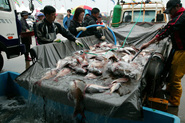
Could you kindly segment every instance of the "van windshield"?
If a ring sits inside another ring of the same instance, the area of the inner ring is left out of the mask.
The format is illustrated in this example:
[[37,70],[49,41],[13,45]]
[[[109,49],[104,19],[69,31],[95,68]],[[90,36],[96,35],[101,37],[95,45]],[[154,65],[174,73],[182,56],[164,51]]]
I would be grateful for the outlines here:
[[[146,10],[145,13],[144,22],[154,22],[155,18],[155,11],[153,10]],[[134,11],[133,16],[133,22],[136,22],[138,19],[138,22],[143,22],[143,11],[141,11],[141,15],[139,19],[139,17],[140,11]],[[123,17],[123,22],[131,22],[132,20],[132,11],[125,11]]]
[[11,11],[10,5],[8,0],[0,0],[0,11]]

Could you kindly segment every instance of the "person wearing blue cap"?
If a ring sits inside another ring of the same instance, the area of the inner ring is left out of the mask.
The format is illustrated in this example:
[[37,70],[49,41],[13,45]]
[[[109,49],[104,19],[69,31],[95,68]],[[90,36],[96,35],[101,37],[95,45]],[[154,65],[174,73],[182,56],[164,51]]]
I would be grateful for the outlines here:
[[167,37],[170,36],[172,43],[171,55],[170,55],[168,59],[169,59],[170,67],[168,78],[167,80],[168,82],[166,90],[169,94],[170,95],[169,102],[169,106],[179,106],[180,104],[180,100],[182,93],[182,91],[181,80],[185,73],[185,62],[184,64],[185,58],[185,10],[182,6],[182,4],[180,0],[169,0],[166,5],[167,8],[166,9],[163,13],[170,14],[171,18],[171,19],[164,28],[161,29],[161,30],[152,40],[147,43],[143,44],[141,47],[141,49],[143,49],[147,47],[151,44],[157,42],[158,42]]
[[36,45],[38,45],[37,36],[36,23],[44,19],[45,17],[43,13],[41,12],[37,14],[37,18],[34,24],[33,25],[34,33],[35,35]]
[[104,25],[104,23],[102,21],[102,15],[100,13],[97,19],[96,24],[100,25]]
[[44,15],[41,11],[37,16],[37,22],[44,19],[45,16]]

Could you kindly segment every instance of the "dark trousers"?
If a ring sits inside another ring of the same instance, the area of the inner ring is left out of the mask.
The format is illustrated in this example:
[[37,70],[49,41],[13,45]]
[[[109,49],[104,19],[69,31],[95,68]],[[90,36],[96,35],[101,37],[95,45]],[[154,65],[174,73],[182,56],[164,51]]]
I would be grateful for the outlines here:
[[27,59],[29,57],[29,53],[31,42],[32,42],[31,37],[23,37],[21,38],[22,44],[25,44],[26,50],[25,54],[23,55],[25,55],[25,59]]

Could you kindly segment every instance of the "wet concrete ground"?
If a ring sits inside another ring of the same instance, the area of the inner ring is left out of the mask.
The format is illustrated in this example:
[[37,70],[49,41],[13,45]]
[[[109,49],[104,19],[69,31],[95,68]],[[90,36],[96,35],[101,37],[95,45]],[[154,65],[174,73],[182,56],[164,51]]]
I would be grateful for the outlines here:
[[[25,62],[24,57],[24,55],[20,56],[16,58],[11,59],[7,59],[6,54],[3,52],[2,54],[4,59],[4,63],[3,70],[1,72],[7,71],[11,71],[21,73],[25,71],[31,64],[32,66],[32,62]],[[168,109],[168,113],[170,113],[176,115],[181,119],[181,123],[185,123],[185,77],[183,77],[182,81],[182,85],[183,91],[181,99],[181,103],[179,107],[169,107]],[[34,36],[33,39],[32,47],[35,46],[37,45],[35,45]]]

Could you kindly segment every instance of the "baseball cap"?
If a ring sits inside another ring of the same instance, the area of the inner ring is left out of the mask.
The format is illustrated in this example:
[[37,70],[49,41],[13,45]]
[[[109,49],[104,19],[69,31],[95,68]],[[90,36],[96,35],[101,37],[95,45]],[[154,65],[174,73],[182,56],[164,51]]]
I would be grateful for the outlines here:
[[28,15],[30,14],[26,11],[22,11],[21,14],[22,16],[27,15]]
[[175,7],[177,4],[181,4],[181,1],[179,0],[169,0],[166,5],[166,11],[165,9],[164,13],[169,14],[171,9]]
[[44,15],[43,13],[39,13],[37,16],[37,17],[41,16],[45,16]]
[[102,14],[99,14],[98,18],[102,18]]

